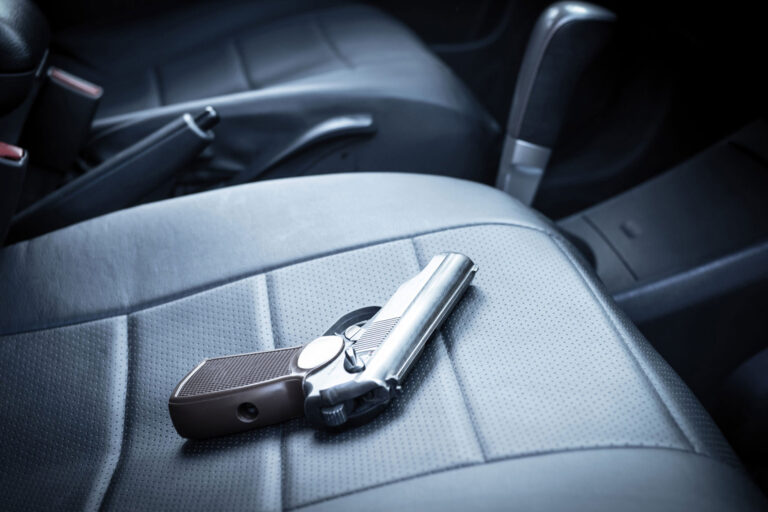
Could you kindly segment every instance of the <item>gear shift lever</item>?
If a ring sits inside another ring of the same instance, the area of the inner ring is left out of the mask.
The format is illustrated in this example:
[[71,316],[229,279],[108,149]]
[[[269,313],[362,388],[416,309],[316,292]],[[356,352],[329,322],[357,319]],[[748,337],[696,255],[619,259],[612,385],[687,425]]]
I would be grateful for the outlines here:
[[544,11],[537,21],[529,40],[518,76],[508,122],[496,186],[527,204],[531,204],[534,198],[565,116],[573,91],[584,70],[609,40],[615,18],[613,13],[601,7],[585,3],[568,1],[555,3]]

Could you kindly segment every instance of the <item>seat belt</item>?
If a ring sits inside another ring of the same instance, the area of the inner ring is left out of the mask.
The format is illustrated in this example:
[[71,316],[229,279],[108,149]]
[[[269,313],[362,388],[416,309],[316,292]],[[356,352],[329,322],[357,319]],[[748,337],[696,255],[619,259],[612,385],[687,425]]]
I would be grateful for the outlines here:
[[529,206],[533,202],[551,155],[552,150],[564,121],[575,88],[584,71],[610,40],[615,15],[606,9],[586,3],[565,1],[553,4],[542,13],[534,26],[518,75],[497,175],[496,186]]
[[103,93],[103,88],[56,67],[48,67],[41,88],[29,113],[23,133],[21,142],[34,156],[34,165],[64,173],[68,172],[91,135],[91,125]]

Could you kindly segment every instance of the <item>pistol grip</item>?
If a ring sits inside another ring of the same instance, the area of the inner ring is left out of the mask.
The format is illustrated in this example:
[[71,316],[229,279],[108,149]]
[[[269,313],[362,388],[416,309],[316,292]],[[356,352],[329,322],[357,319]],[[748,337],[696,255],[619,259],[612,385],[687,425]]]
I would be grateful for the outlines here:
[[304,398],[302,390],[302,380],[305,372],[296,366],[298,357],[304,346],[284,349],[223,357],[205,360],[187,375],[174,390],[169,401],[170,415],[175,428],[182,437],[197,439],[238,432],[277,423],[302,415]]

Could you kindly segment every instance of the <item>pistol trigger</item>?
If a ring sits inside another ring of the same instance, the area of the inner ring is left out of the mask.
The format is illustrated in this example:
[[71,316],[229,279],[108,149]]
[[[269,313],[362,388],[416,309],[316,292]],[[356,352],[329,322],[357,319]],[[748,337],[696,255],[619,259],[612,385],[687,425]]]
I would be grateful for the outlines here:
[[350,347],[345,350],[345,357],[344,366],[345,370],[351,373],[356,373],[361,371],[365,369],[365,363],[359,356],[353,347]]

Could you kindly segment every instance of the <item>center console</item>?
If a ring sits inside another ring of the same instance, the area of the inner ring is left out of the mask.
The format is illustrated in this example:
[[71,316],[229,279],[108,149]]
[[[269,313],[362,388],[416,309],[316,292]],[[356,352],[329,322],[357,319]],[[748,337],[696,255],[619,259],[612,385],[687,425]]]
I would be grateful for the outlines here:
[[559,222],[560,226],[592,261],[598,274],[622,307],[639,323],[684,307],[691,302],[723,293],[768,274],[768,121],[758,121],[669,171],[637,187]]
[[760,454],[768,454],[768,446],[757,433],[768,429],[768,347],[766,343],[768,298],[768,121],[757,121],[671,170],[631,190],[559,222],[560,227],[583,252],[617,302],[698,396],[745,460],[759,460]]

